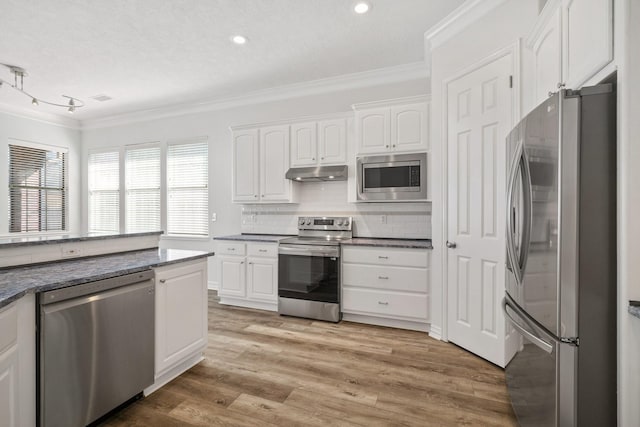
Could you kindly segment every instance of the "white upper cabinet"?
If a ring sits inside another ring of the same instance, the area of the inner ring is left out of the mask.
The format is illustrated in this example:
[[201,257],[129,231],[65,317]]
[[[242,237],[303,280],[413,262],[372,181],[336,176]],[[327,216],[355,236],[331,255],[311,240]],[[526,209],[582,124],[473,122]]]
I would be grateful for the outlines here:
[[317,139],[316,122],[308,122],[291,125],[291,166],[311,166],[317,164],[318,159],[317,154]]
[[259,180],[258,168],[259,164],[259,154],[258,129],[252,129],[234,132],[233,137],[233,202],[258,202]]
[[347,134],[346,119],[332,119],[330,120],[323,120],[318,122],[318,163],[323,165],[334,164],[343,164],[346,162],[347,140]]
[[550,92],[556,92],[561,85],[571,89],[578,89],[592,78],[613,60],[613,0],[548,0],[526,43],[533,53],[533,89],[535,106],[547,98]]
[[427,105],[423,103],[414,104],[392,107],[391,110],[391,147],[397,151],[418,151],[428,149],[427,120]]
[[284,177],[289,167],[289,125],[282,125],[276,126],[261,128],[260,133],[260,199],[264,201],[274,201],[285,202],[289,201],[292,182]]
[[[244,129],[237,129],[233,131],[233,190],[232,201],[243,203],[290,203],[294,201],[291,181],[284,177],[289,167],[290,157],[290,150],[289,125],[281,125],[258,128]],[[301,140],[298,148],[309,151]],[[304,129],[297,133],[302,141],[304,133]]]
[[561,11],[559,7],[554,8],[556,9],[543,11],[543,15],[547,14],[549,15],[546,19],[541,16],[541,19],[529,40],[529,47],[532,49],[534,61],[533,83],[534,99],[534,105],[539,104],[547,98],[550,92],[554,92],[558,90],[558,86],[562,80],[561,16]]
[[578,88],[598,72],[606,65],[613,60],[613,0],[563,0],[562,4],[563,24],[563,67],[564,81],[569,88]]
[[425,151],[429,149],[428,126],[428,104],[425,97],[415,97],[402,99],[354,105],[356,122],[357,154],[370,154],[396,152],[406,152]]

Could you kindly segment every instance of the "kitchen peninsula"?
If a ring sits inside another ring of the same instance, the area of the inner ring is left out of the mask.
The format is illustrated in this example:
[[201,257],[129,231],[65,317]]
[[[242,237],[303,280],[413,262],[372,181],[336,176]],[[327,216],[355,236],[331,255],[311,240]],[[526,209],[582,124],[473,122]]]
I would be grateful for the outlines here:
[[[36,364],[43,354],[37,355],[35,334],[37,322],[42,322],[43,316],[42,296],[45,291],[77,289],[88,302],[97,290],[97,285],[129,276],[143,275],[149,284],[150,303],[149,332],[154,337],[148,365],[154,365],[152,381],[145,385],[144,394],[149,394],[200,361],[207,342],[207,259],[213,252],[157,248],[161,232],[106,235],[77,235],[0,239],[0,395],[11,397],[0,402],[0,412],[7,414],[13,421],[10,425],[36,426],[36,397],[39,393],[37,384],[46,384],[47,378],[37,378]],[[114,293],[123,288],[111,288],[102,294]],[[69,333],[77,333],[75,326],[70,325]],[[101,328],[108,327],[108,321],[103,321]],[[42,335],[37,338],[42,347]],[[44,328],[40,326],[37,331],[41,334]],[[82,322],[95,321],[92,317]]]

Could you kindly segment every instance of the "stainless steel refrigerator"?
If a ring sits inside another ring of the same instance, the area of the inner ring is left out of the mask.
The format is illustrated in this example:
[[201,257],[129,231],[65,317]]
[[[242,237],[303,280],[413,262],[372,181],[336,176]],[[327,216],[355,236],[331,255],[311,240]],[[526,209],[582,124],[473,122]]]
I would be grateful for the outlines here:
[[508,332],[520,334],[520,347],[506,367],[507,384],[513,408],[521,426],[616,426],[616,95],[614,82],[577,90],[563,90],[551,96],[523,119],[507,138],[508,171],[507,192],[507,268],[506,293],[503,304]]

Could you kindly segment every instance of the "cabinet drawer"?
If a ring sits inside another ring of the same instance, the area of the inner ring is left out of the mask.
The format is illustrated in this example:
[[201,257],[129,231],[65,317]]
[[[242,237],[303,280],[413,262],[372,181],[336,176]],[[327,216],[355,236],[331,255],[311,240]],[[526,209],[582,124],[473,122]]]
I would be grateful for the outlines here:
[[277,258],[278,252],[277,244],[247,244],[247,252],[248,256],[267,257],[273,258]]
[[244,256],[246,252],[245,249],[246,246],[245,243],[241,243],[226,241],[222,241],[217,243],[216,255],[237,255]]
[[400,267],[381,266],[358,264],[343,264],[343,284],[346,286],[355,286],[373,288],[385,290],[417,292],[428,293],[428,270],[424,268]]
[[359,289],[344,287],[342,307],[344,312],[362,312],[389,317],[412,318],[419,319],[426,322],[428,318],[428,295],[423,295],[409,294],[397,292],[387,292],[375,290]]
[[412,267],[428,267],[428,250],[424,249],[408,249],[392,248],[352,247],[348,246],[343,248],[343,263],[350,263],[403,266]]
[[0,354],[1,354],[17,343],[18,319],[18,312],[17,305],[15,302],[0,310]]

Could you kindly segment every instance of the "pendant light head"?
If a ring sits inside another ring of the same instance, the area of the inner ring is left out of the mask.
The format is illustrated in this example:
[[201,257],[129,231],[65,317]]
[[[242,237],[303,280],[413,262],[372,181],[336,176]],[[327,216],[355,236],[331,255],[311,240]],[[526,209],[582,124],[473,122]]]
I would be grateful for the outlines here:
[[32,105],[37,106],[39,105],[39,103],[37,99],[36,98],[32,98]]

